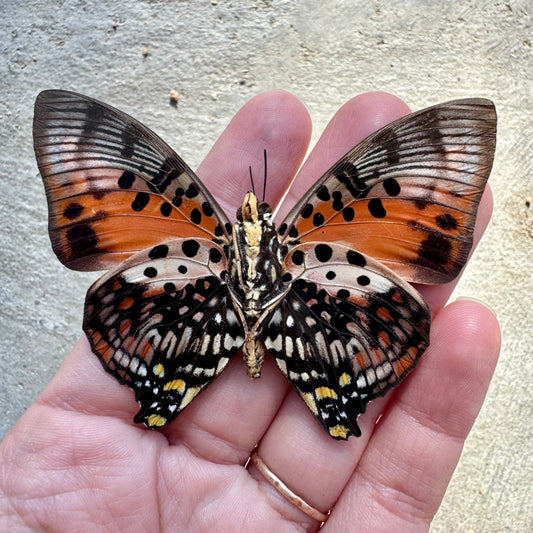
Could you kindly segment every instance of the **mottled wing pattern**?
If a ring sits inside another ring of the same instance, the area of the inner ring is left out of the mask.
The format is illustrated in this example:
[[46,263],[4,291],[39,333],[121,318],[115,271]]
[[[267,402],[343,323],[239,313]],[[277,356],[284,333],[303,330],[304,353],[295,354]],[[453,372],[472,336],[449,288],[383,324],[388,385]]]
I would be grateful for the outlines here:
[[78,94],[65,91],[51,90],[40,93],[36,102],[33,128],[35,153],[45,186],[49,208],[49,230],[54,250],[61,262],[70,268],[81,270],[97,270],[110,268],[136,252],[145,249],[176,235],[216,239],[220,242],[227,242],[231,226],[222,210],[193,172],[167,144],[140,122],[108,105]]
[[229,360],[243,344],[243,331],[230,303],[227,289],[220,280],[226,267],[224,251],[215,243],[206,239],[174,239],[132,256],[118,267],[101,278],[88,290],[83,327],[92,347],[107,371],[134,390],[141,407],[134,422],[143,422],[149,427],[159,427],[167,424],[226,367]]
[[483,99],[464,99],[437,105],[401,118],[371,135],[341,158],[304,196],[279,228],[280,235],[288,246],[310,241],[341,242],[376,259],[409,281],[424,283],[444,283],[456,277],[466,261],[471,246],[477,208],[491,169],[495,147],[496,115],[493,103]]
[[420,294],[386,267],[356,251],[341,245],[320,243],[307,243],[295,247],[286,259],[287,274],[293,277],[292,289],[274,312],[263,333],[263,341],[279,368],[296,389],[317,419],[332,437],[345,440],[350,434],[361,435],[356,419],[365,409],[367,403],[397,385],[414,367],[429,343],[430,314],[427,306]]

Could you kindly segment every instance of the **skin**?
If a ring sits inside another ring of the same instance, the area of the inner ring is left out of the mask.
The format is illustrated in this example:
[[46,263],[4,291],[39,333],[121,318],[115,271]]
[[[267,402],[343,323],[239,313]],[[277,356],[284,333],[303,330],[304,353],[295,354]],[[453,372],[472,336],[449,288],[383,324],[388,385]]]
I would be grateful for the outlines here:
[[[316,531],[320,525],[286,500],[253,467],[243,468],[256,442],[261,458],[294,492],[321,511],[333,509],[323,531],[391,532],[427,532],[460,456],[462,447],[482,404],[499,354],[500,334],[495,316],[482,304],[462,299],[442,308],[454,285],[421,288],[433,311],[431,344],[415,371],[393,393],[371,403],[359,421],[364,436],[341,443],[328,437],[267,356],[260,380],[250,380],[240,357],[235,357],[223,374],[178,417],[177,421],[161,431],[150,431],[131,422],[138,407],[131,391],[106,374],[84,338],[78,342],[55,377],[0,445],[0,531],[134,531],[284,531]],[[228,213],[234,213],[248,188],[248,165],[253,165],[255,177],[262,174],[263,148],[268,152],[267,198],[274,206],[301,164],[308,146],[312,124],[305,108],[294,96],[275,90],[255,97],[238,112],[197,171]],[[386,93],[368,93],[350,100],[334,116],[298,174],[282,215],[331,164],[369,133],[409,111],[404,102]],[[476,232],[477,241],[491,216],[491,194],[488,190],[481,203]]]

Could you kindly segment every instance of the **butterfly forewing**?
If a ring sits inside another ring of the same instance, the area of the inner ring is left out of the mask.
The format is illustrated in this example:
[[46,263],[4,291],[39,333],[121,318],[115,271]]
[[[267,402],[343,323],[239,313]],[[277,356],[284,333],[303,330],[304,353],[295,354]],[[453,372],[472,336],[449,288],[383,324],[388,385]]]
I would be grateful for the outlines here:
[[128,115],[102,103],[75,93],[53,90],[41,92],[36,101],[33,131],[35,152],[46,190],[49,208],[49,229],[54,250],[62,262],[68,267],[80,270],[97,270],[111,267],[136,252],[147,248],[176,235],[227,240],[231,227],[224,213],[194,173],[173,150],[152,131]]
[[422,297],[406,282],[372,259],[342,245],[319,243],[307,243],[295,247],[286,259],[287,272],[294,277],[292,288],[273,315],[265,330],[264,344],[272,354],[278,366],[295,388],[316,417],[332,437],[344,439],[351,434],[360,435],[357,418],[365,409],[367,403],[397,385],[415,366],[429,342],[429,311]]
[[496,117],[493,103],[482,99],[465,99],[438,105],[401,118],[368,137],[339,160],[304,196],[279,228],[286,244],[311,241],[341,242],[380,261],[407,280],[424,283],[443,283],[455,278],[466,261],[471,246],[477,208],[491,169],[495,147]]
[[136,254],[96,282],[88,291],[84,322],[84,330],[94,351],[99,357],[106,370],[135,390],[141,409],[135,420],[152,427],[165,425],[178,415],[181,410],[222,371],[243,343],[242,328],[231,306],[226,288],[219,277],[225,266],[225,259],[221,248],[210,240],[176,239]]

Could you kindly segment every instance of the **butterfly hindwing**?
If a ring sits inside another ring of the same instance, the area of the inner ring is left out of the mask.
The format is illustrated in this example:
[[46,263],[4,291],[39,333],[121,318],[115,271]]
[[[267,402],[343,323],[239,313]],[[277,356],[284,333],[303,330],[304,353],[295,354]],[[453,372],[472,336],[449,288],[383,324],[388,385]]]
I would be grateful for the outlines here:
[[72,92],[52,90],[40,93],[36,102],[33,128],[35,153],[45,186],[49,208],[49,231],[55,253],[67,267],[80,270],[98,270],[112,267],[131,255],[176,235],[227,240],[230,227],[227,217],[194,173],[174,151],[152,131],[128,115],[96,100]]
[[137,253],[97,281],[88,291],[85,310],[84,329],[93,350],[107,371],[134,390],[142,407],[135,420],[152,427],[165,425],[178,415],[181,410],[222,371],[243,343],[242,328],[231,306],[226,288],[220,277],[226,266],[223,250],[214,242],[204,239],[175,239],[158,245],[149,250]]
[[292,288],[274,312],[264,331],[263,342],[274,358],[278,366],[295,388],[318,420],[333,438],[345,439],[351,434],[360,435],[356,417],[365,411],[366,404],[398,384],[413,369],[429,342],[429,311],[422,297],[407,283],[374,260],[342,245],[319,243],[307,243],[295,247],[286,258],[286,270],[293,278]]
[[464,99],[437,105],[401,118],[371,135],[351,150],[318,180],[286,218],[279,231],[287,245],[311,241],[340,242],[360,251],[386,265],[406,280],[423,283],[443,283],[455,278],[466,261],[471,247],[477,207],[490,172],[495,148],[496,116],[493,102],[481,99]]

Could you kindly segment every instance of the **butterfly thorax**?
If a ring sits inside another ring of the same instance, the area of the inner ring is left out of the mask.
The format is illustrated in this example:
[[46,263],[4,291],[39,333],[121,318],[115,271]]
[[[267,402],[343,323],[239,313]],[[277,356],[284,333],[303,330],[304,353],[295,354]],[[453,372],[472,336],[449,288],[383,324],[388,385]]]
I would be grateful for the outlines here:
[[289,288],[282,278],[284,251],[273,222],[271,208],[266,202],[258,202],[256,195],[250,192],[245,197],[242,205],[237,214],[238,222],[233,226],[232,237],[232,246],[229,253],[228,268],[229,275],[228,284],[233,304],[245,327],[246,335],[243,351],[248,368],[248,374],[253,377],[259,377],[263,359],[263,349],[258,338],[262,323],[268,317],[278,301],[285,296]]

